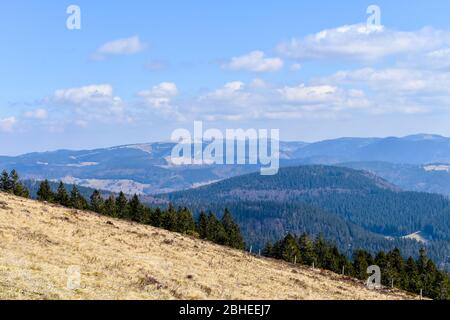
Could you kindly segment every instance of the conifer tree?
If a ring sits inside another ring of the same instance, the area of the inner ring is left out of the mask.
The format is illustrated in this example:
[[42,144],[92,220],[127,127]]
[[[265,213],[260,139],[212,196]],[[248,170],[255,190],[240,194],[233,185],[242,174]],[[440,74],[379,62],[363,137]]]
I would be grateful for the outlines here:
[[16,185],[14,192],[15,195],[25,198],[30,198],[30,194],[28,189],[21,183],[17,184],[19,185]]
[[407,282],[404,288],[410,292],[419,293],[420,289],[420,281],[417,266],[415,260],[411,257],[409,257],[405,265],[405,274],[407,277]]
[[391,285],[390,284],[390,279],[389,275],[384,271],[387,270],[388,264],[388,262],[386,254],[384,251],[379,251],[375,257],[375,259],[374,264],[380,267],[381,270],[383,271],[381,275],[381,281],[382,285],[387,286]]
[[434,285],[434,293],[433,295],[437,298],[435,299],[444,300],[450,300],[450,277],[443,272],[437,272],[436,277],[436,281]]
[[208,235],[208,217],[205,212],[201,212],[199,218],[197,226],[197,231],[200,236],[200,238],[205,239],[207,239]]
[[304,233],[299,239],[299,244],[300,256],[299,261],[303,264],[308,265],[312,265],[314,261],[317,265],[317,259],[315,255],[314,248],[314,243],[306,233]]
[[113,217],[117,217],[116,201],[114,195],[110,195],[104,204],[104,208],[103,213],[108,216]]
[[268,241],[270,242],[267,242],[262,252],[263,256],[268,257],[273,257],[273,246],[272,242]]
[[437,275],[438,271],[435,264],[434,263],[431,259],[429,259],[426,266],[425,271],[423,278],[424,279],[423,284],[424,294],[429,297],[435,297],[439,295],[438,290]]
[[388,279],[388,286],[393,284],[399,286],[403,286],[406,279],[403,278],[404,261],[398,248],[393,249],[395,250],[390,251],[387,255],[387,264],[384,272]]
[[195,222],[191,213],[187,208],[180,208],[178,211],[178,221],[177,232],[183,233],[186,234],[193,234],[195,231],[196,227]]
[[174,205],[170,204],[169,207],[163,215],[162,220],[162,225],[164,229],[171,231],[177,231],[178,224],[177,219],[177,212],[173,206]]
[[138,222],[141,220],[142,216],[143,209],[141,203],[136,193],[132,198],[128,204],[128,208],[127,212],[128,214],[127,218],[133,221]]
[[39,189],[37,193],[37,199],[40,201],[52,202],[54,199],[54,195],[52,191],[48,180],[44,180],[44,181],[40,183]]
[[235,223],[231,214],[228,209],[225,209],[225,211],[221,222],[227,235],[227,244],[225,245],[238,249],[243,249],[245,248],[245,244],[243,238],[242,238],[239,226]]
[[152,211],[150,218],[150,225],[154,226],[155,227],[162,227],[163,215],[163,214],[160,208],[156,208],[156,209]]
[[84,210],[88,208],[88,204],[86,200],[81,194],[79,191],[79,190],[76,185],[73,185],[73,187],[70,196],[70,206],[76,209],[80,210]]
[[66,207],[70,206],[70,201],[69,196],[66,190],[64,183],[61,181],[60,181],[55,197],[55,202],[59,204]]
[[3,170],[1,174],[0,181],[0,190],[4,191],[5,192],[11,192],[12,190],[10,182],[10,180],[8,172],[5,170]]
[[15,192],[17,188],[20,184],[19,180],[19,176],[16,170],[12,170],[9,175],[9,187],[13,193]]
[[284,241],[278,241],[273,245],[272,252],[272,256],[273,258],[282,260],[283,259],[282,252],[282,242]]
[[297,242],[295,238],[292,234],[289,233],[284,239],[281,246],[281,255],[283,260],[293,263],[295,261],[300,258],[300,251]]
[[104,208],[104,201],[102,197],[100,192],[98,190],[94,190],[90,198],[90,209],[95,212],[98,213],[102,213]]
[[153,210],[150,208],[143,205],[142,206],[142,212],[140,218],[140,223],[148,225],[152,225],[153,214]]
[[324,263],[322,264],[326,267],[325,268],[336,273],[340,272],[341,269],[344,264],[342,262],[342,257],[338,249],[335,245],[329,245],[329,247],[327,251],[327,255]]
[[327,244],[322,235],[320,235],[316,240],[314,243],[314,254],[317,259],[315,265],[320,268],[326,268],[325,263],[329,261],[328,256],[328,248]]
[[6,170],[2,170],[4,171],[0,174],[0,191],[2,191],[13,194],[20,197],[29,198],[29,191],[20,181],[18,173],[14,170],[13,170],[8,174]]
[[422,247],[419,252],[419,257],[417,262],[417,266],[419,274],[423,274],[425,272],[428,260],[428,257],[427,257],[425,248]]
[[363,250],[357,250],[354,254],[353,264],[354,272],[354,276],[359,279],[366,279],[367,277],[367,269],[371,264],[368,260],[368,253]]
[[219,221],[214,213],[210,212],[208,216],[207,232],[207,236],[206,239],[212,242],[219,244],[224,245],[228,242],[228,238],[224,228],[221,222]]
[[421,248],[419,252],[419,256],[416,263],[419,278],[419,282],[418,284],[420,288],[424,290],[424,288],[426,284],[425,274],[428,261],[428,257],[427,257],[425,248]]
[[9,186],[11,190],[11,191],[14,195],[26,198],[29,198],[29,192],[27,188],[20,182],[20,179],[18,174],[16,170],[12,170],[9,175]]
[[122,192],[120,192],[118,197],[116,199],[116,203],[117,217],[122,218],[124,218],[128,217],[127,207],[128,201],[124,193]]

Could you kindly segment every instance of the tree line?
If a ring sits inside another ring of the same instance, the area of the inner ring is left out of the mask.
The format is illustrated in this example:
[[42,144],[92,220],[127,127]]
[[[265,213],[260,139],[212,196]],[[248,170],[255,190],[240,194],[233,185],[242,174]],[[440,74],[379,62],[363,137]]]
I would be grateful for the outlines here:
[[245,244],[241,235],[240,228],[235,222],[230,212],[226,209],[220,221],[215,214],[211,212],[207,213],[201,213],[198,220],[195,220],[191,211],[185,207],[175,208],[171,205],[166,209],[148,207],[142,204],[139,198],[136,194],[129,199],[122,191],[116,196],[111,194],[106,200],[98,190],[94,191],[88,200],[83,197],[76,185],[73,186],[71,192],[67,192],[64,183],[60,182],[56,192],[53,191],[48,180],[41,182],[37,194],[37,200],[61,205],[65,207],[81,210],[88,210],[110,217],[127,220],[164,229],[171,231],[189,235],[223,245],[238,249],[245,249]]
[[387,287],[393,286],[412,293],[420,294],[422,289],[422,295],[433,299],[446,300],[450,299],[450,278],[447,273],[438,269],[433,261],[427,257],[425,249],[421,248],[418,259],[410,258],[404,259],[399,248],[388,252],[381,251],[374,256],[365,250],[358,250],[354,251],[352,259],[348,259],[346,255],[340,253],[336,245],[327,241],[321,236],[315,239],[306,234],[299,236],[288,234],[285,238],[273,244],[267,243],[263,252],[264,256],[272,258],[328,270],[362,280],[368,279],[367,268],[376,264],[381,270],[381,284]]
[[12,170],[9,174],[7,171],[3,170],[0,177],[0,191],[1,191],[12,194],[22,197],[29,198],[30,194],[28,190],[20,181],[18,173],[14,170]]

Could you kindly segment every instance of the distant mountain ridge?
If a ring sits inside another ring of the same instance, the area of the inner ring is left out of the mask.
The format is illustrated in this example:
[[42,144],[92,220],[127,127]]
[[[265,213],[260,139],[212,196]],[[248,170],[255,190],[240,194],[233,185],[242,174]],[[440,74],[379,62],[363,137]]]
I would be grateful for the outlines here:
[[[255,172],[261,168],[257,165],[207,165],[175,166],[170,163],[171,151],[175,143],[146,143],[91,150],[73,151],[67,150],[39,153],[32,153],[14,157],[0,156],[0,169],[17,169],[25,179],[39,180],[43,179],[62,180],[68,184],[75,183],[88,188],[109,190],[115,192],[121,190],[127,193],[152,194],[188,189],[244,174]],[[349,163],[356,168],[366,169],[407,190],[439,192],[450,195],[450,179],[446,182],[450,172],[440,171],[426,171],[422,166],[434,163],[450,164],[450,138],[434,135],[420,134],[399,138],[343,138],[312,143],[300,142],[280,142],[280,163],[283,167],[306,164],[344,165]],[[399,177],[400,184],[390,170],[376,170],[368,163],[381,162],[395,165],[416,166],[418,170],[401,170],[404,175]]]
[[433,193],[438,193],[450,197],[450,166],[447,164],[429,164],[425,165],[403,164],[397,164],[385,162],[350,162],[339,164],[339,166],[368,171],[393,183],[404,190]]

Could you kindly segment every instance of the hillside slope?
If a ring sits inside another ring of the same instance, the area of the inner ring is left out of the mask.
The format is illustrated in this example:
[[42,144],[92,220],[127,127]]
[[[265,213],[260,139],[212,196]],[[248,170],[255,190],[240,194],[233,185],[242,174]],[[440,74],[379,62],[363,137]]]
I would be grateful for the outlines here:
[[[368,291],[361,282],[323,271],[299,267],[268,259],[254,257],[245,253],[151,227],[110,219],[93,214],[36,202],[0,193],[0,299],[296,299],[406,299],[412,297],[398,291]],[[77,265],[81,272],[81,286],[74,291],[67,288],[67,269]]]

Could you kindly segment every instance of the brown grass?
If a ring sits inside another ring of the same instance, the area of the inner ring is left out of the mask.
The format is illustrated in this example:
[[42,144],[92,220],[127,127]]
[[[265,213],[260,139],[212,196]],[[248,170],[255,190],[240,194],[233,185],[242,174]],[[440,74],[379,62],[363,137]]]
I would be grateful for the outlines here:
[[[95,214],[62,208],[0,193],[0,299],[297,299],[402,299],[415,298],[398,291],[368,291],[361,282],[328,272],[293,265],[268,259],[254,257],[249,254],[155,228],[99,216]],[[68,288],[68,268],[78,266],[82,274],[79,288],[73,289]]]

